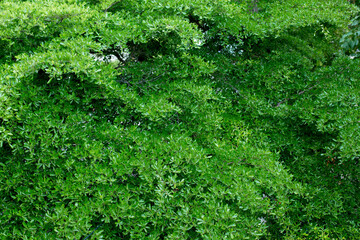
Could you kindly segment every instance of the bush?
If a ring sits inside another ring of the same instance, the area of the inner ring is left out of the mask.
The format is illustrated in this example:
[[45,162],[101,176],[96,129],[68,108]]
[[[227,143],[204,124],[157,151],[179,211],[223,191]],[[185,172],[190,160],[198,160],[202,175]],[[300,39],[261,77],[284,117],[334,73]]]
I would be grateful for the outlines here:
[[119,1],[3,1],[0,5],[0,46],[3,50],[0,60],[0,165],[0,236],[5,239],[180,239],[293,239],[322,238],[359,239],[359,169],[359,111],[360,95],[358,61],[341,54],[338,42],[350,18],[358,9],[342,0],[328,2],[300,0],[283,3],[279,1],[257,2],[256,11],[251,11],[252,1]]

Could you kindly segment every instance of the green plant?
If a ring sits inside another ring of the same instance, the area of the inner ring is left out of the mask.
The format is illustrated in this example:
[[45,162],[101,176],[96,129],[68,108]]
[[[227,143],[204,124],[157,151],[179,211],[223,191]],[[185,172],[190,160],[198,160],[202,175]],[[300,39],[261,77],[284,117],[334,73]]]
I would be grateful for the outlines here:
[[257,1],[257,11],[248,11],[253,1],[163,0],[151,1],[129,0],[124,1],[48,0],[16,1],[5,0],[0,3],[0,171],[0,236],[4,239],[166,239],[287,239],[306,238],[359,239],[359,142],[359,117],[360,91],[358,61],[339,53],[339,40],[351,16],[359,10],[345,0]]

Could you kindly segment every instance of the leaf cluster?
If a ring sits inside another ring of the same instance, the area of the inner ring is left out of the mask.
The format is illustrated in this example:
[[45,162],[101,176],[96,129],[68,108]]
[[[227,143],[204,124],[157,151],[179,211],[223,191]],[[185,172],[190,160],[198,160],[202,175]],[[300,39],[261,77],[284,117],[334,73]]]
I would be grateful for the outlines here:
[[324,1],[297,0],[293,1],[258,1],[254,12],[254,1],[164,0],[151,1],[141,0],[60,0],[4,1],[0,3],[0,171],[0,236],[5,239],[84,239],[91,236],[97,239],[279,239],[337,238],[359,239],[359,138],[360,132],[359,117],[360,91],[358,61],[340,53],[339,40],[350,18],[358,9],[344,0]]

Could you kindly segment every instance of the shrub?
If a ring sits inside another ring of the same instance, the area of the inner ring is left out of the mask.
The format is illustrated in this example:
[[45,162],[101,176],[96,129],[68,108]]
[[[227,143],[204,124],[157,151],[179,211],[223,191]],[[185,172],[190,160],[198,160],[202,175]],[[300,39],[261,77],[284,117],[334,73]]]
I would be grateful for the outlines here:
[[5,239],[159,239],[254,239],[359,238],[358,192],[359,186],[359,145],[356,140],[359,134],[359,85],[358,61],[339,53],[339,40],[350,18],[358,9],[344,0],[327,2],[302,0],[258,2],[254,12],[252,1],[107,1],[49,1],[35,0],[31,1],[4,1],[0,3],[0,46],[3,50],[0,60],[0,183],[0,236]]

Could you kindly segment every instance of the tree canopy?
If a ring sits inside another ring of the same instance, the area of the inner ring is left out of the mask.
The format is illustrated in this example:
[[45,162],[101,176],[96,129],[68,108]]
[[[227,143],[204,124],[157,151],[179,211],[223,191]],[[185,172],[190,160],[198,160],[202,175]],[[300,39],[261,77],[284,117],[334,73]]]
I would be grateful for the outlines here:
[[2,239],[147,239],[360,239],[359,194],[360,158],[360,72],[356,49],[358,44],[357,19],[359,8],[345,0],[273,0],[267,1],[239,0],[2,0],[0,5],[0,235]]

